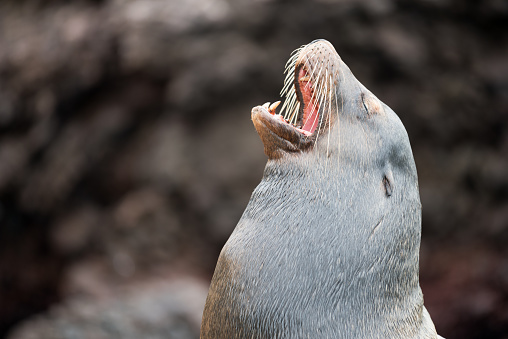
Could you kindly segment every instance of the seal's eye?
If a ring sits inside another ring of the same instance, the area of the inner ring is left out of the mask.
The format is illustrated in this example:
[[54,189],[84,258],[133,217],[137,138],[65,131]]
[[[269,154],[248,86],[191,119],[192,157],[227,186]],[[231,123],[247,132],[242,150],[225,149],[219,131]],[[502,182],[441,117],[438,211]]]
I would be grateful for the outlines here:
[[374,115],[377,114],[382,114],[384,111],[381,102],[372,93],[368,92],[369,93],[362,92],[361,94],[361,98],[363,106],[368,116]]

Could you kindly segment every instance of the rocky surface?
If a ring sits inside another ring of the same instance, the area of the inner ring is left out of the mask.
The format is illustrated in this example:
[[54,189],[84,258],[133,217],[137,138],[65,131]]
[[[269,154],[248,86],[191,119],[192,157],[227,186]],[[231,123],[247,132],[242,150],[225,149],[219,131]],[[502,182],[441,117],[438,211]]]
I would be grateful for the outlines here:
[[[505,338],[508,331],[508,175],[508,7],[504,1],[401,1],[389,0],[239,1],[217,0],[170,1],[166,0],[20,1],[6,0],[0,4],[0,296],[0,336],[29,339],[41,331],[57,338],[86,338],[87,333],[109,337],[140,337],[139,333],[178,338],[196,338],[197,325],[173,313],[179,280],[190,276],[206,286],[212,274],[217,255],[241,215],[266,161],[259,139],[250,121],[251,106],[277,100],[283,79],[283,66],[292,50],[319,37],[331,41],[359,80],[396,111],[408,130],[419,174],[423,213],[421,280],[427,306],[440,333],[447,338]],[[169,322],[150,321],[163,315]]]
[[[192,338],[199,338],[199,327],[201,320],[200,314],[204,306],[204,302],[208,290],[207,285],[202,282],[189,279],[177,279],[170,283],[161,283],[144,286],[136,286],[134,291],[119,293],[113,298],[104,298],[99,301],[76,298],[52,308],[45,315],[36,317],[24,323],[12,333],[11,338],[26,339],[52,338],[57,339],[77,338],[104,339],[116,338],[135,339],[141,338],[160,339],[173,338],[177,339]],[[143,289],[142,294],[136,289]]]

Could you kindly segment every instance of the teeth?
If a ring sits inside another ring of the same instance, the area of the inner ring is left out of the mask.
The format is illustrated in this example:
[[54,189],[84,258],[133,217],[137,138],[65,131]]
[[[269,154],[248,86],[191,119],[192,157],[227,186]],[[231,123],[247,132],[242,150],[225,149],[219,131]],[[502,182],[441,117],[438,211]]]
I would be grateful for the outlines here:
[[306,75],[302,77],[298,80],[302,82],[306,82],[310,81],[310,76],[308,75]]
[[280,105],[281,101],[277,101],[270,105],[268,109],[271,114],[274,114],[277,107]]
[[261,106],[264,107],[270,114],[274,115],[275,113],[276,108],[280,105],[281,101],[278,101],[273,103],[267,102]]

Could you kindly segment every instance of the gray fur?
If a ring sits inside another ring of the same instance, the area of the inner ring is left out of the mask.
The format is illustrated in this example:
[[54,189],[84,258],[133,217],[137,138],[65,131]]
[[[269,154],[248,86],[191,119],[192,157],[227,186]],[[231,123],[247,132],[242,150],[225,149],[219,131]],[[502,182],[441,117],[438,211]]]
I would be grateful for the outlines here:
[[[435,328],[423,304],[423,297],[419,284],[419,251],[421,232],[421,210],[416,169],[408,137],[403,125],[395,113],[381,102],[355,79],[345,64],[340,61],[343,76],[336,88],[338,101],[332,105],[335,113],[330,119],[331,128],[321,129],[314,148],[300,153],[292,153],[267,163],[262,180],[255,190],[237,226],[221,252],[206,302],[200,338],[437,338]],[[373,112],[362,101],[366,99],[379,103],[380,110]]]

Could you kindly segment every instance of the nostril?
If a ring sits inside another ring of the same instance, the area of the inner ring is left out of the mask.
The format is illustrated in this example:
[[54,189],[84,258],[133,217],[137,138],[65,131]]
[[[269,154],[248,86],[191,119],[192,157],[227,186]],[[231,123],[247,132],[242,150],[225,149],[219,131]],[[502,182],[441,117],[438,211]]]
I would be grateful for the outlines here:
[[308,45],[320,42],[327,42],[327,40],[323,39],[318,39],[314,40]]

